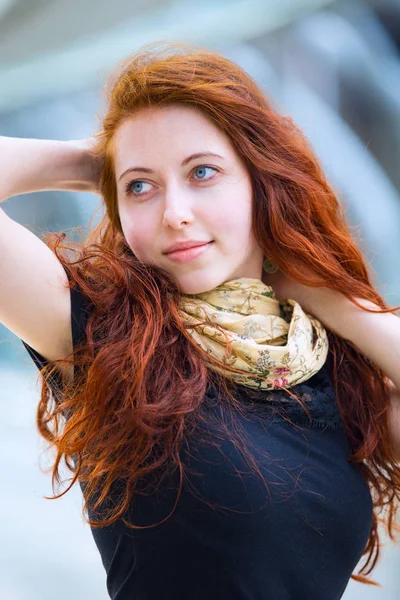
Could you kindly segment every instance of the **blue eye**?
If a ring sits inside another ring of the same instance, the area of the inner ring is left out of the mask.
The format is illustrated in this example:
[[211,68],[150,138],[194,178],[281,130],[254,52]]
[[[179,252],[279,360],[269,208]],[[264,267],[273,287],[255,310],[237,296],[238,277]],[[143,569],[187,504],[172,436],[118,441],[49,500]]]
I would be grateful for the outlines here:
[[[127,183],[125,187],[125,191],[126,195],[132,195],[136,197],[144,196],[147,191],[143,191],[142,186],[148,184],[146,185],[151,185],[150,183],[140,180],[132,180]],[[209,169],[215,172],[220,171],[217,168],[205,165],[200,165],[195,167],[192,172],[201,171],[205,172],[208,168]],[[210,179],[214,176],[208,177],[202,176],[199,178],[197,178],[197,181],[206,180]]]
[[129,182],[128,182],[126,186],[125,187],[125,191],[127,195],[132,194],[136,196],[139,196],[144,195],[145,192],[141,191],[140,189],[138,190],[136,186],[140,186],[147,185],[151,185],[146,182],[139,180],[133,180]]
[[[202,166],[195,167],[194,171],[201,171],[199,170],[205,171],[206,169],[210,169],[216,172],[217,172],[217,169],[214,168],[209,166],[204,165],[200,165]],[[200,177],[200,179],[204,179],[206,177]]]

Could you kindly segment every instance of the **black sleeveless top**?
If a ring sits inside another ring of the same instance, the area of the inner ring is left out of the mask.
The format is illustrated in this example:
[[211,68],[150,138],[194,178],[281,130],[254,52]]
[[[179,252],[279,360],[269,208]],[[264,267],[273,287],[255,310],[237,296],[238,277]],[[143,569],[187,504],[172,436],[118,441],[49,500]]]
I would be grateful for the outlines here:
[[[130,529],[120,520],[107,527],[91,529],[106,572],[106,585],[110,598],[117,600],[337,600],[341,598],[352,574],[366,547],[372,524],[372,500],[369,488],[358,468],[348,462],[349,447],[326,366],[307,381],[292,388],[305,403],[312,416],[312,425],[303,410],[294,399],[284,405],[280,401],[281,391],[273,391],[274,403],[264,398],[255,401],[244,386],[237,386],[237,396],[248,410],[245,417],[237,415],[251,443],[251,449],[268,487],[253,472],[229,436],[219,427],[221,420],[234,427],[231,413],[218,402],[213,387],[209,387],[202,406],[207,419],[200,436],[193,435],[181,455],[187,474],[176,510],[164,523],[147,529]],[[169,515],[175,503],[179,478],[177,474],[167,478],[153,495],[136,497],[127,519],[136,525],[145,526],[160,522]],[[88,314],[87,301],[78,287],[71,290],[73,346],[83,338]],[[46,364],[45,358],[21,340],[39,369]]]

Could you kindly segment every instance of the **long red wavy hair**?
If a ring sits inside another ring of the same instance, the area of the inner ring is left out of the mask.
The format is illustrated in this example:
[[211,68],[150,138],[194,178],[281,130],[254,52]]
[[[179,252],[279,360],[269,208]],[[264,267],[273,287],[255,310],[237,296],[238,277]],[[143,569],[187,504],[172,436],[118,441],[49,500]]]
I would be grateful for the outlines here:
[[[65,240],[66,234],[50,233],[44,239],[68,271],[71,287],[78,283],[93,308],[88,321],[85,342],[63,361],[55,361],[41,371],[46,383],[57,368],[74,363],[77,370],[74,382],[65,382],[60,402],[55,402],[48,385],[43,385],[37,416],[39,431],[57,452],[52,469],[53,494],[60,481],[60,464],[63,459],[73,474],[69,487],[52,498],[62,497],[78,479],[85,484],[85,512],[90,502],[94,511],[103,505],[116,479],[126,484],[117,504],[99,519],[86,521],[95,528],[124,517],[140,478],[156,469],[166,471],[172,465],[184,474],[178,451],[185,435],[200,417],[200,408],[210,376],[234,411],[242,410],[228,379],[207,368],[206,360],[220,364],[200,350],[178,317],[179,288],[164,270],[138,262],[125,240],[119,219],[113,157],[113,135],[122,121],[143,107],[178,103],[197,107],[228,136],[248,169],[253,185],[253,226],[256,239],[265,254],[276,262],[284,273],[305,285],[330,287],[351,299],[358,297],[374,302],[385,312],[392,311],[371,283],[365,260],[353,239],[341,206],[306,138],[290,117],[280,115],[249,75],[236,64],[215,53],[188,44],[163,42],[144,46],[117,67],[106,87],[107,102],[93,155],[104,160],[100,186],[106,212],[98,225],[82,241]],[[357,465],[369,485],[374,503],[373,523],[365,553],[367,560],[353,580],[380,585],[368,578],[378,559],[380,549],[378,522],[386,526],[392,540],[400,495],[400,469],[391,450],[388,420],[390,389],[387,377],[350,343],[328,330],[330,368],[337,401],[351,449],[350,461]],[[261,475],[240,434],[238,439],[246,456]]]

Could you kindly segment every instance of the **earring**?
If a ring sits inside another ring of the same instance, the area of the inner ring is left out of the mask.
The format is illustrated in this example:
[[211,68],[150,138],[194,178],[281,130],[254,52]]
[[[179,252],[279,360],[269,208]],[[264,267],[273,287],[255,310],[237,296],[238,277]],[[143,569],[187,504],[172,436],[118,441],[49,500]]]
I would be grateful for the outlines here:
[[266,257],[263,263],[263,270],[268,273],[272,274],[278,271],[279,269],[278,265],[275,263],[270,259]]

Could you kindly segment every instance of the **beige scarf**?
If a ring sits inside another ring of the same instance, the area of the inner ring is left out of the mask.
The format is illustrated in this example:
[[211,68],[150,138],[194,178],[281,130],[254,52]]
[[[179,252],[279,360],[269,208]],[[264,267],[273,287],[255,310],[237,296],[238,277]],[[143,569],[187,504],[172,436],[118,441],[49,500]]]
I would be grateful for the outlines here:
[[179,310],[184,323],[189,324],[207,323],[197,329],[189,328],[188,331],[199,346],[226,364],[242,370],[245,374],[237,374],[209,365],[211,369],[221,373],[235,382],[252,388],[266,390],[291,387],[310,378],[321,369],[327,358],[329,346],[326,332],[320,322],[311,315],[306,314],[295,300],[290,299],[280,302],[276,299],[273,288],[264,284],[260,279],[248,278],[241,278],[225,282],[210,291],[194,295],[182,295]]

